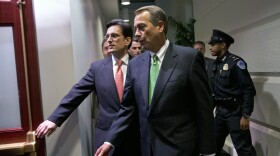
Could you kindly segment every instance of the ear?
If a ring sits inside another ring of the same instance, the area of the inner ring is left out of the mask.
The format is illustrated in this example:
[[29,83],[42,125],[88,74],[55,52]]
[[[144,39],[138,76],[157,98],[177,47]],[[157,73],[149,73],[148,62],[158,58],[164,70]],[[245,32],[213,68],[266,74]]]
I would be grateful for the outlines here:
[[159,21],[158,24],[158,28],[159,32],[164,32],[165,26],[164,28],[164,23],[161,21]]
[[131,42],[132,41],[131,37],[126,37],[125,41],[126,39],[126,45],[128,46]]
[[226,50],[227,46],[225,42],[222,42],[221,45],[222,49]]

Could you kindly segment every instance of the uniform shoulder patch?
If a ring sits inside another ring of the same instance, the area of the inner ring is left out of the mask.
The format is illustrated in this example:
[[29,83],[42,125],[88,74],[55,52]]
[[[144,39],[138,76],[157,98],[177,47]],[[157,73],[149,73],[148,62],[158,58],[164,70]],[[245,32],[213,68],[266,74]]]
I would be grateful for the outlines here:
[[237,62],[237,66],[241,69],[246,69],[246,66],[244,61],[240,60]]

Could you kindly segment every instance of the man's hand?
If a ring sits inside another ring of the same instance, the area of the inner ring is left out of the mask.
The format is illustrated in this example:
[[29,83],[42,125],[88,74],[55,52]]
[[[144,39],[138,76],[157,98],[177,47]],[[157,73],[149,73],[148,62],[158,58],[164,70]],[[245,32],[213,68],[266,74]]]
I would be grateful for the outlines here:
[[49,136],[56,130],[57,126],[56,124],[48,120],[47,120],[45,121],[38,126],[35,132],[35,136],[36,134],[37,138],[41,138],[45,137],[46,133],[48,137]]
[[94,156],[108,156],[110,151],[113,147],[110,145],[105,143],[100,147],[99,147]]
[[240,129],[244,131],[248,130],[249,129],[249,125],[250,119],[248,118],[246,118],[242,116],[240,122]]

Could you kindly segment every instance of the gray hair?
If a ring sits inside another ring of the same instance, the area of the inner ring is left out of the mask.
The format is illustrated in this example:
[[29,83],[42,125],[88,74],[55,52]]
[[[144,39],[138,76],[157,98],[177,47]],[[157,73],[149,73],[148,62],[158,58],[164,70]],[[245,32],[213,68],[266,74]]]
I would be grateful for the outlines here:
[[168,27],[168,22],[167,17],[165,13],[160,7],[152,5],[148,6],[145,6],[138,9],[137,9],[134,13],[135,16],[145,11],[146,11],[150,14],[150,18],[149,19],[151,23],[155,26],[158,26],[158,22],[161,21],[164,23],[164,31],[165,35],[167,35]]

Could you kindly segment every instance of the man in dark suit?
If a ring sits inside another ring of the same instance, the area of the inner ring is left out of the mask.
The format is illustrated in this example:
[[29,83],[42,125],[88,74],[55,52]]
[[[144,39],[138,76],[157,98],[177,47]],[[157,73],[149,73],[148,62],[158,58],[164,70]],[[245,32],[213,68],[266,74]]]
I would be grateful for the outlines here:
[[[123,89],[125,78],[127,71],[128,59],[129,61],[128,48],[130,47],[133,34],[133,31],[130,25],[120,20],[113,20],[107,24],[107,31],[105,39],[108,43],[108,51],[113,55],[111,56],[99,61],[93,62],[85,76],[76,84],[72,88],[66,96],[62,100],[58,106],[46,121],[40,124],[36,130],[36,134],[38,138],[44,137],[47,133],[49,135],[54,132],[57,126],[60,126],[89,94],[94,91],[97,96],[99,104],[99,111],[97,119],[96,119],[94,143],[95,150],[104,143],[106,137],[113,120],[121,107],[120,103],[122,99]],[[136,156],[140,155],[139,124],[136,117],[132,124],[126,131],[126,135],[121,138],[120,145],[113,151],[113,156]]]
[[[211,76],[213,76],[213,72],[215,59],[210,58],[206,57],[205,56],[206,49],[205,48],[205,43],[202,41],[196,41],[193,45],[194,49],[195,49],[199,52],[201,52],[204,56],[205,66],[207,73],[208,77],[208,81],[211,88],[211,93],[212,91],[211,80]],[[220,156],[230,156],[226,151],[222,150],[222,152]],[[215,105],[213,104],[212,104],[214,109]],[[212,99],[212,94],[211,97]]]
[[142,46],[136,37],[134,37],[132,41],[131,48],[130,46],[128,53],[129,51],[129,54],[133,57],[140,55],[142,51]]
[[[212,108],[210,101],[210,90],[204,65],[203,55],[192,48],[183,47],[172,44],[166,37],[167,31],[167,19],[163,10],[156,6],[146,6],[136,10],[134,22],[135,34],[140,42],[147,51],[131,60],[129,66],[122,105],[118,115],[112,125],[105,143],[97,150],[95,156],[106,156],[113,147],[118,145],[121,138],[125,135],[124,131],[130,124],[134,114],[138,111],[140,124],[142,156],[197,156],[200,154],[213,155],[216,149],[215,147],[214,124]],[[154,84],[154,78],[158,80]],[[155,78],[158,70],[158,77]]]
[[[211,58],[205,57],[205,51],[206,53],[205,44],[203,41],[197,41],[193,44],[193,48],[197,50],[199,52],[200,52],[204,55],[205,67],[205,68],[207,72],[208,79],[209,85],[211,89],[212,92],[211,83],[211,77],[213,72],[212,71],[214,67],[214,65],[213,65],[215,60]],[[211,97],[212,99],[212,96]],[[214,106],[213,107],[214,109]]]
[[[215,60],[211,58],[205,57],[205,51],[206,53],[205,44],[203,41],[196,41],[193,45],[194,49],[195,49],[199,52],[200,52],[204,55],[205,65],[205,66],[207,73],[209,79],[211,76],[212,71],[214,66],[213,65],[213,64]],[[209,82],[211,82],[210,80]]]

